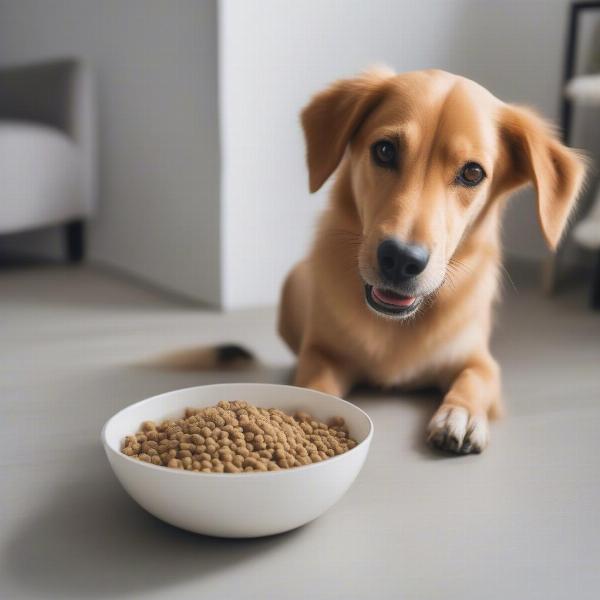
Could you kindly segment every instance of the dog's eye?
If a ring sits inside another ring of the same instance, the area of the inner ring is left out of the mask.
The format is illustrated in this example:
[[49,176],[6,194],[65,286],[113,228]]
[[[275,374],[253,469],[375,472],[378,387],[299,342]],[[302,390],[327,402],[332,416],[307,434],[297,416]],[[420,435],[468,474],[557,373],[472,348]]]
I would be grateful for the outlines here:
[[373,144],[371,148],[371,151],[374,162],[379,166],[386,168],[393,168],[396,166],[397,158],[396,146],[391,141],[385,140],[380,140]]
[[467,162],[461,169],[456,178],[457,183],[471,187],[478,185],[486,176],[485,172],[482,166],[474,162]]

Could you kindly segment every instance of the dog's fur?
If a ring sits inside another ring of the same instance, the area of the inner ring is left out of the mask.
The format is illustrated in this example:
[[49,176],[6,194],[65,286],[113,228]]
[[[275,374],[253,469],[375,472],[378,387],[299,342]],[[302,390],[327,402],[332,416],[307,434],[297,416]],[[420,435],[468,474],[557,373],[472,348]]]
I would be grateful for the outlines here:
[[[501,412],[500,372],[489,350],[493,303],[497,294],[500,259],[499,221],[506,195],[529,182],[535,187],[540,225],[549,247],[555,249],[581,186],[584,172],[582,157],[560,143],[546,123],[531,110],[503,103],[475,82],[439,70],[399,74],[377,69],[356,78],[339,81],[315,96],[301,114],[306,140],[311,192],[316,191],[337,170],[328,208],[320,220],[317,236],[309,256],[291,271],[283,288],[279,320],[279,332],[298,357],[295,384],[343,396],[355,382],[368,382],[383,386],[438,386],[444,393],[443,401],[429,424],[429,438],[435,445],[459,453],[480,452],[489,441],[488,418]],[[409,294],[423,300],[411,317],[394,320],[373,312],[365,301],[365,284],[381,285],[376,256],[377,244],[389,236],[426,247],[431,253],[427,268],[413,283]],[[397,169],[384,169],[374,163],[370,147],[381,138],[395,140],[401,157]],[[482,164],[487,176],[476,188],[456,184],[456,172],[469,160]]]

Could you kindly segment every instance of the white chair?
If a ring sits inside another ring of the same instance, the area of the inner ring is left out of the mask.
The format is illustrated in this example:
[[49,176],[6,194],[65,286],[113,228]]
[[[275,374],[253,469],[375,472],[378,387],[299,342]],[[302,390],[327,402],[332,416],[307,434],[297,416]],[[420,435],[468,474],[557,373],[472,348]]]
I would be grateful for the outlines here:
[[95,110],[90,73],[79,61],[69,59],[34,65],[20,66],[0,69],[0,195],[0,234],[14,233],[47,226],[64,226],[66,257],[74,263],[83,259],[85,250],[84,223],[94,212],[96,201],[96,151]]

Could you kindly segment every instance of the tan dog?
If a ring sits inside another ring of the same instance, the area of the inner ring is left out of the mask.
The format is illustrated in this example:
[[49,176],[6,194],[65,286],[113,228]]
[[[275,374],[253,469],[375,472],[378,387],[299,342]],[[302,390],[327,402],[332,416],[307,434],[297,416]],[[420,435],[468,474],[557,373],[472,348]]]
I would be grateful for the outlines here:
[[488,417],[501,412],[500,371],[489,350],[493,302],[496,296],[500,259],[499,220],[506,195],[529,182],[536,188],[540,224],[549,247],[555,249],[579,191],[584,173],[581,157],[558,142],[547,125],[531,111],[504,103],[472,81],[439,70],[397,74],[385,71],[373,71],[354,79],[339,81],[313,98],[301,115],[306,139],[311,193],[319,189],[334,171],[338,173],[310,255],[290,272],[282,292],[279,326],[281,335],[299,358],[295,384],[343,396],[356,381],[385,386],[437,386],[444,391],[443,402],[429,423],[429,439],[435,446],[458,453],[480,452],[489,441]]

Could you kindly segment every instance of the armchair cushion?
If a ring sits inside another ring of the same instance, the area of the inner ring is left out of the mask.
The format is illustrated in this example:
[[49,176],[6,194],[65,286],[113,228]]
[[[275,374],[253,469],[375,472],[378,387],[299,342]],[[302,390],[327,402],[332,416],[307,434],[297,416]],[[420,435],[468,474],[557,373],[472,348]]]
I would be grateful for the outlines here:
[[76,218],[84,217],[87,209],[82,205],[81,198],[84,193],[84,185],[80,152],[75,142],[64,133],[50,126],[28,122],[0,120],[0,179],[2,186],[0,197],[0,234],[24,230],[37,226],[58,224]]

